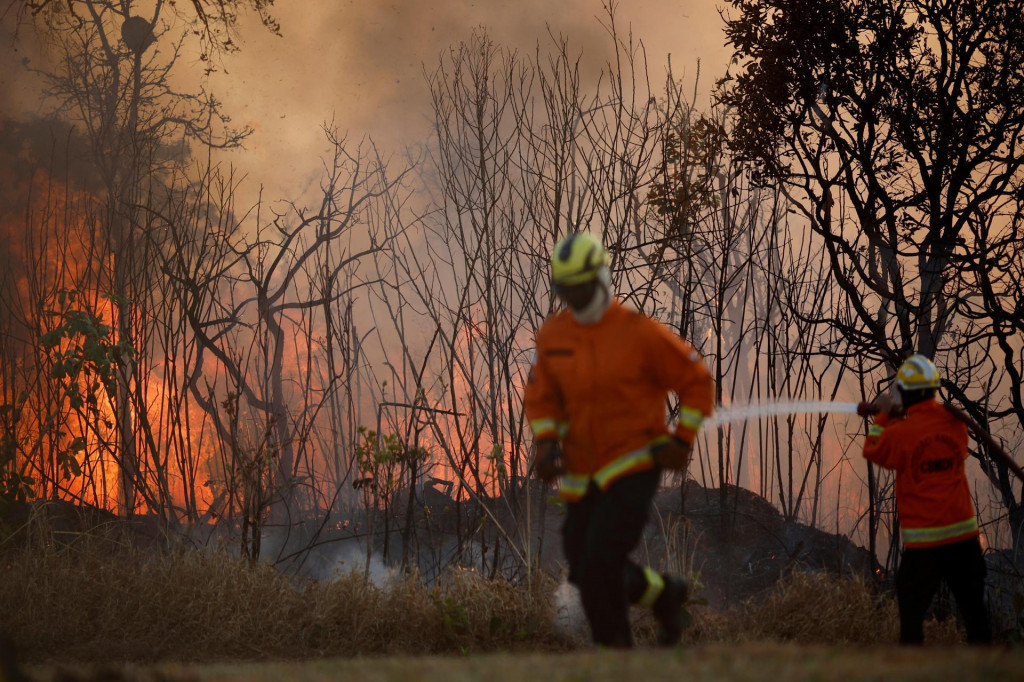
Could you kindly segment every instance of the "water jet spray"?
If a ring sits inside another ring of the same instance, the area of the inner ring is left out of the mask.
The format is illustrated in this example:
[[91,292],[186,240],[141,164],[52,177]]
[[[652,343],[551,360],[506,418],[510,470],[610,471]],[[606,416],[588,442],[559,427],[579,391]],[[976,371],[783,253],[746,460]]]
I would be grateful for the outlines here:
[[[704,427],[714,427],[722,424],[774,416],[808,413],[833,413],[856,414],[866,418],[878,413],[878,408],[870,402],[796,401],[787,402],[757,403],[719,407],[715,413],[704,422]],[[963,411],[949,404],[943,403],[944,408],[953,416],[966,425],[971,433],[984,445],[995,460],[1007,466],[1020,480],[1024,482],[1024,471],[991,435]]]
[[858,414],[858,403],[852,402],[819,401],[797,401],[747,404],[718,407],[713,415],[704,421],[703,427],[716,426],[727,423],[743,421],[773,416],[807,413],[835,413]]

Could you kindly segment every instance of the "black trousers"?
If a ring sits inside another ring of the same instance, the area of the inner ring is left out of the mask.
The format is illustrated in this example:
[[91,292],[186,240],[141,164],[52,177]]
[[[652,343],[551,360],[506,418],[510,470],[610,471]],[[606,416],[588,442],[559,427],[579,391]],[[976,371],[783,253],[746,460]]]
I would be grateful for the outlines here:
[[968,643],[980,644],[991,643],[992,635],[984,601],[986,566],[978,538],[974,538],[938,547],[905,549],[896,579],[900,619],[900,644],[919,644],[924,641],[923,624],[926,612],[942,580],[946,583],[954,597],[967,631]]
[[628,614],[630,604],[639,601],[647,589],[647,579],[642,568],[629,559],[629,555],[640,541],[660,479],[660,468],[621,477],[602,493],[593,483],[583,499],[567,504],[567,514],[563,529],[563,544],[569,567],[569,581],[579,588],[582,604],[596,644],[613,647],[630,647],[632,643]]

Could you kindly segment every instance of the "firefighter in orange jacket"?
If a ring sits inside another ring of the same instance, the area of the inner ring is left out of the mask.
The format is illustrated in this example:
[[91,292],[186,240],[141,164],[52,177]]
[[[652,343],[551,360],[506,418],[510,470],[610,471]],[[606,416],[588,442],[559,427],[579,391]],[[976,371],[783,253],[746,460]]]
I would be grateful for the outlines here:
[[[632,646],[628,615],[629,603],[651,607],[658,622],[658,643],[668,646],[678,642],[683,630],[683,607],[689,592],[685,579],[661,574],[628,559],[641,537],[664,466],[685,470],[697,431],[713,406],[713,382],[697,351],[663,325],[614,301],[611,290],[608,253],[594,235],[578,232],[556,244],[552,257],[553,289],[568,306],[545,321],[536,337],[536,356],[525,391],[524,406],[536,443],[535,472],[548,483],[562,475],[559,495],[568,502],[562,540],[569,567],[569,581],[577,585],[595,644],[613,647]],[[679,423],[673,434],[668,427],[667,398],[670,390],[679,398]]]
[[900,619],[900,644],[919,644],[923,642],[923,623],[926,612],[942,580],[946,582],[955,599],[966,627],[968,643],[987,643],[991,641],[991,632],[984,602],[986,566],[979,541],[979,528],[965,472],[965,461],[968,455],[968,434],[966,425],[943,407],[936,399],[936,391],[941,385],[941,378],[935,365],[923,355],[912,355],[899,368],[896,379],[900,400],[897,404],[889,394],[882,394],[874,401],[878,411],[864,446],[863,456],[873,463],[896,472],[895,492],[904,549],[896,580]]

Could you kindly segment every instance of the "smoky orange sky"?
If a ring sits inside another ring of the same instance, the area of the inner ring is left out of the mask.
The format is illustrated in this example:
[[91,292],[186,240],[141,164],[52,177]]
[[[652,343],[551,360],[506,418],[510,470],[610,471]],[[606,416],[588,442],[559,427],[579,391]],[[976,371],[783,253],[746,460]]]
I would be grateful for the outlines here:
[[[475,27],[484,27],[496,43],[517,49],[524,57],[532,57],[539,40],[542,50],[550,44],[547,30],[567,36],[591,65],[605,62],[611,43],[603,24],[608,20],[600,0],[379,0],[278,0],[272,11],[283,27],[281,38],[268,33],[252,15],[241,25],[242,51],[225,59],[223,72],[213,75],[211,85],[237,124],[247,124],[256,129],[243,152],[234,155],[233,162],[269,189],[294,187],[312,182],[320,171],[319,155],[326,146],[320,125],[331,119],[340,130],[356,137],[369,135],[390,151],[429,135],[427,88],[423,73],[437,67],[440,52],[470,36]],[[724,74],[729,56],[719,11],[723,3],[712,0],[631,0],[617,4],[616,23],[622,33],[631,28],[635,39],[645,44],[652,86],[657,91],[663,81],[670,53],[675,74],[691,87],[701,60],[701,97],[705,98],[714,79]]]
[[[249,125],[255,130],[242,149],[224,157],[248,176],[249,184],[265,187],[265,197],[286,198],[314,183],[321,170],[319,158],[327,147],[321,127],[328,120],[352,137],[370,136],[388,152],[429,136],[429,100],[423,72],[436,69],[441,52],[469,38],[474,29],[484,27],[495,43],[516,49],[525,58],[532,57],[539,42],[542,50],[550,46],[549,31],[569,37],[571,48],[581,51],[591,73],[609,57],[611,44],[606,30],[607,14],[602,0],[277,0],[271,12],[281,25],[281,36],[272,35],[253,14],[244,15],[238,30],[241,51],[224,56],[206,86],[219,98],[236,126]],[[625,0],[615,5],[616,25],[623,36],[629,31],[645,46],[652,89],[660,91],[670,54],[675,75],[692,88],[701,61],[700,97],[705,100],[712,81],[724,74],[729,56],[719,11],[725,4],[718,0]],[[10,13],[0,21],[0,114],[17,117],[48,113],[47,104],[40,99],[41,81],[23,69],[27,57],[33,67],[46,69],[46,58],[35,46],[31,29],[23,26],[17,43],[12,38],[12,17]],[[184,86],[201,78],[204,68],[196,49],[179,60],[175,76]],[[135,0],[143,16],[149,0]]]

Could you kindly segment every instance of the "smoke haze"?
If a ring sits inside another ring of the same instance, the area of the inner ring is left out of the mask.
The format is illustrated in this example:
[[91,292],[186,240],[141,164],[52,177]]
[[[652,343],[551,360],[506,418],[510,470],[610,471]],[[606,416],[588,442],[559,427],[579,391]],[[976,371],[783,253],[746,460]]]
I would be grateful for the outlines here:
[[[474,30],[484,29],[496,44],[516,49],[525,58],[532,57],[539,43],[542,51],[550,45],[549,33],[569,37],[571,48],[583,54],[584,85],[611,54],[606,11],[601,0],[520,0],[511,3],[504,0],[391,0],[376,2],[323,0],[279,1],[272,10],[283,29],[278,37],[261,25],[257,16],[244,15],[239,30],[241,52],[225,55],[206,85],[237,124],[254,127],[245,149],[223,157],[247,173],[251,181],[266,186],[273,198],[288,196],[310,184],[320,172],[319,158],[326,145],[321,129],[326,121],[354,137],[371,136],[390,151],[425,138],[430,134],[429,97],[423,74],[436,69],[441,52],[468,39]],[[658,86],[670,54],[676,75],[692,83],[701,60],[700,96],[705,99],[711,82],[724,72],[728,57],[717,4],[708,0],[634,0],[616,5],[617,31],[645,44],[652,84]],[[15,14],[9,11],[0,23],[0,116],[22,118],[45,113],[41,79],[26,67],[45,69],[45,56],[31,27],[22,25],[15,41]],[[185,89],[194,89],[205,70],[197,51],[182,58],[176,71]]]
[[[423,74],[436,69],[440,53],[468,38],[475,29],[484,28],[495,43],[515,49],[525,58],[532,57],[539,42],[542,50],[550,44],[549,34],[568,36],[572,48],[582,53],[591,77],[610,55],[611,43],[604,25],[608,20],[599,0],[567,0],[556,3],[539,0],[446,0],[426,3],[409,0],[374,2],[312,0],[274,5],[282,26],[282,37],[273,36],[251,16],[241,29],[242,51],[225,59],[225,71],[215,74],[210,85],[238,124],[252,125],[255,132],[246,145],[247,151],[231,156],[255,178],[272,188],[304,186],[319,172],[318,158],[325,145],[320,128],[326,120],[355,137],[369,135],[389,149],[426,138],[430,131],[429,96]],[[728,55],[716,4],[707,0],[636,0],[616,7],[617,28],[624,37],[631,28],[635,40],[644,42],[653,86],[657,88],[671,53],[675,75],[693,81],[698,60],[702,60],[701,93],[704,98],[713,79],[724,73]]]

